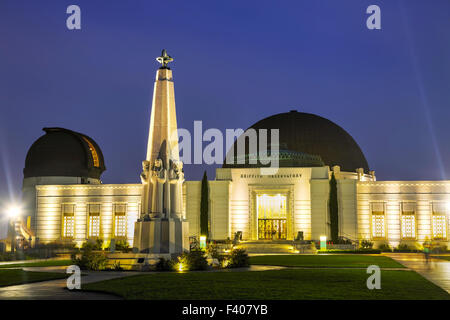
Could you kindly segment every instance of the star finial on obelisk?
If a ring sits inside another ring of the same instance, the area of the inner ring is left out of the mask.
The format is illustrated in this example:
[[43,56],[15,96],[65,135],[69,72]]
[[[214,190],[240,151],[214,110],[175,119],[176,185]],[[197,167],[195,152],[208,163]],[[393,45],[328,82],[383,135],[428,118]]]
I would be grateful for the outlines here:
[[168,55],[166,50],[164,49],[163,48],[161,56],[156,58],[157,61],[162,64],[161,68],[168,68],[167,65],[169,63],[173,61],[174,59]]

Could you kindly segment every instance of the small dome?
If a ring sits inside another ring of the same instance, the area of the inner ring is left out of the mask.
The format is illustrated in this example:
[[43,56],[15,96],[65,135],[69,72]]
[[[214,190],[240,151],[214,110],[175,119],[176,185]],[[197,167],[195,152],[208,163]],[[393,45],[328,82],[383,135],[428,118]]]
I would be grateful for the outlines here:
[[62,128],[43,128],[46,134],[37,139],[30,148],[26,157],[24,172],[24,178],[50,176],[80,177],[87,178],[99,179],[105,168],[103,155],[101,150],[95,141],[86,135]]
[[[256,134],[259,135],[258,129],[279,129],[279,149],[290,150],[291,157],[294,152],[308,155],[308,161],[295,161],[292,166],[294,167],[317,166],[321,161],[325,165],[331,166],[339,165],[342,171],[353,172],[358,168],[363,168],[365,172],[369,172],[369,167],[365,157],[360,148],[353,138],[342,128],[328,119],[313,114],[298,112],[294,110],[289,112],[277,114],[261,120],[250,127],[256,130]],[[223,167],[229,167],[234,168],[241,167],[249,167],[252,165],[232,164],[228,164],[224,163]],[[237,152],[237,143],[241,138],[238,139],[233,146],[235,156]],[[246,153],[249,153],[248,139],[246,139]],[[310,161],[312,156],[316,156],[320,161]],[[282,157],[280,153],[280,167],[284,166]],[[269,144],[270,142],[270,132],[267,133]]]

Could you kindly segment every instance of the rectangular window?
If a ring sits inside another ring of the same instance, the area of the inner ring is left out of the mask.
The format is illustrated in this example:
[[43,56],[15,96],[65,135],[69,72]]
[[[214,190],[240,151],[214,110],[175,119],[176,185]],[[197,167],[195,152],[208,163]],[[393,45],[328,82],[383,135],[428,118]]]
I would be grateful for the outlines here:
[[370,204],[371,212],[372,216],[371,217],[371,228],[372,238],[377,239],[384,239],[385,237],[385,214],[384,203],[382,202],[374,202]]
[[126,208],[126,204],[116,204],[114,208],[114,233],[116,237],[126,237],[127,231],[127,225]]
[[89,207],[89,214],[88,219],[89,217],[88,226],[88,236],[91,237],[99,237],[100,235],[100,205],[98,204],[90,204]]
[[124,215],[117,215],[119,216],[115,216],[115,236],[118,237],[125,237],[126,235],[126,216]]
[[63,208],[62,221],[63,222],[62,229],[62,236],[65,238],[73,238],[74,236],[75,223],[74,214],[74,205],[72,204],[63,204]]
[[100,216],[89,216],[89,237],[98,237],[100,232]]
[[447,220],[446,216],[449,210],[447,202],[434,202],[432,205],[433,210],[432,221],[432,238],[438,240],[442,239],[443,240],[447,238]]
[[402,230],[402,238],[405,239],[414,239],[415,237],[415,215],[413,214],[403,214],[402,217],[402,226],[401,224]]
[[385,218],[384,214],[374,214],[373,212],[372,217],[372,237],[375,238],[384,238],[385,236]]
[[416,235],[416,227],[415,210],[415,206],[416,206],[415,202],[403,202],[402,204],[401,227],[401,231],[402,239],[415,239]]
[[433,239],[445,239],[446,237],[446,216],[444,215],[433,215],[432,219]]
[[64,216],[63,221],[63,236],[66,238],[72,238],[74,235],[74,217],[72,216]]

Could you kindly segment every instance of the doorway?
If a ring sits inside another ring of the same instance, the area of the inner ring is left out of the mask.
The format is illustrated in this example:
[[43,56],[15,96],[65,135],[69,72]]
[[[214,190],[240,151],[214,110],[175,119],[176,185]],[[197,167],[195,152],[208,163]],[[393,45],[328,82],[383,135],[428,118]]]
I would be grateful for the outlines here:
[[258,234],[258,240],[285,240],[287,236],[287,194],[277,193],[279,194],[259,194],[256,196],[257,204]]

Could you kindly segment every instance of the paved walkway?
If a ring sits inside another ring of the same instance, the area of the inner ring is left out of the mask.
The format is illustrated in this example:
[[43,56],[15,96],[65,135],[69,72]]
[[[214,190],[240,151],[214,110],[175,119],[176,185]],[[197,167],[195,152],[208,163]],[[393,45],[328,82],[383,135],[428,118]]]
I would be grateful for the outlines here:
[[[21,300],[117,300],[121,298],[113,295],[90,292],[82,292],[78,290],[70,290],[66,289],[66,279],[60,279],[58,280],[54,280],[11,286],[0,288],[0,300],[4,299]],[[124,277],[139,274],[139,272],[110,272],[106,271],[96,272],[86,272],[82,271],[83,276],[81,280],[82,284]],[[21,268],[26,271],[57,272],[65,272],[67,267],[26,267],[28,268]]]
[[450,294],[450,261],[442,260],[444,259],[431,258],[428,264],[425,259],[423,254],[413,253],[387,253],[383,255],[385,255],[393,259],[407,267],[417,272],[421,275],[427,279],[445,290]]
[[68,258],[60,257],[54,257],[56,258],[42,259],[38,259],[24,260],[6,261],[2,261],[0,262],[0,266],[16,264],[26,264],[33,263],[50,261],[59,260],[68,260]]

